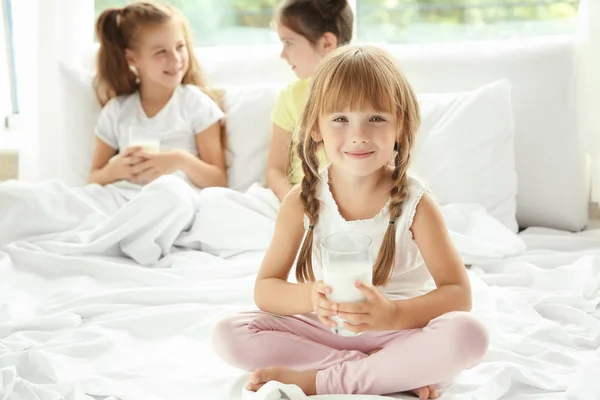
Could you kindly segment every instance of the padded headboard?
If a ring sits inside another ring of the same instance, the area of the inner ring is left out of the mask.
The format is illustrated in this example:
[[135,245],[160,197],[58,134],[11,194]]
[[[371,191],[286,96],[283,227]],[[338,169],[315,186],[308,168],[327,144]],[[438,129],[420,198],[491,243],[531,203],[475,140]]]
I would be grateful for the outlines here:
[[[396,58],[418,92],[448,92],[474,89],[488,82],[505,78],[511,81],[516,133],[515,140],[515,153],[518,178],[517,219],[520,227],[542,226],[575,231],[582,229],[588,220],[588,184],[585,171],[585,157],[577,125],[575,83],[574,40],[568,36],[538,39],[417,46],[385,46]],[[287,65],[279,57],[280,47],[276,45],[197,48],[197,55],[211,82],[217,86],[254,84],[260,82],[289,82],[295,78]],[[94,52],[89,55],[86,64],[92,68]]]
[[527,41],[508,44],[499,43],[485,47],[448,46],[437,52],[430,52],[424,57],[413,50],[398,53],[400,62],[417,91],[436,91],[440,92],[474,88],[484,83],[500,78],[507,78],[511,82],[515,129],[515,158],[518,182],[517,203],[517,219],[520,227],[543,226],[574,230],[582,229],[588,220],[588,189],[585,170],[585,156],[577,123],[573,43],[569,41],[558,41],[550,43],[541,41]]

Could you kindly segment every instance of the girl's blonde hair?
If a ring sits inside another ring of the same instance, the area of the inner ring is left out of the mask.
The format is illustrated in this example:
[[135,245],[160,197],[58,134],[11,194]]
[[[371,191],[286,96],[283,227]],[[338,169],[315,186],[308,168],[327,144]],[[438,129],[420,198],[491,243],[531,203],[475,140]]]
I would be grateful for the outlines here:
[[[150,2],[136,2],[122,8],[111,8],[104,10],[98,18],[96,24],[96,32],[100,45],[97,60],[97,71],[94,81],[94,87],[98,101],[103,106],[113,97],[132,94],[138,90],[139,86],[136,75],[130,68],[125,56],[125,49],[133,49],[138,45],[139,33],[146,26],[157,25],[169,22],[174,18],[181,24],[189,58],[189,66],[182,80],[182,84],[189,84],[197,86],[222,108],[221,99],[221,92],[209,88],[207,80],[194,54],[191,30],[186,19],[180,11],[171,6]],[[225,145],[225,130],[223,125],[220,132],[223,145]]]
[[376,259],[373,274],[373,284],[377,286],[385,285],[389,280],[394,266],[396,221],[401,214],[403,202],[408,198],[407,172],[410,162],[410,154],[420,122],[419,108],[413,89],[390,55],[377,47],[366,46],[347,45],[337,49],[324,58],[318,67],[306,106],[298,124],[299,134],[298,153],[301,160],[304,175],[301,185],[301,201],[310,224],[301,248],[296,268],[296,277],[299,282],[314,281],[312,262],[313,232],[319,216],[320,204],[316,196],[319,177],[317,153],[322,143],[315,140],[320,116],[347,109],[356,110],[368,104],[378,111],[394,114],[398,122],[392,177],[393,184],[390,190],[390,200],[389,207],[390,221]]

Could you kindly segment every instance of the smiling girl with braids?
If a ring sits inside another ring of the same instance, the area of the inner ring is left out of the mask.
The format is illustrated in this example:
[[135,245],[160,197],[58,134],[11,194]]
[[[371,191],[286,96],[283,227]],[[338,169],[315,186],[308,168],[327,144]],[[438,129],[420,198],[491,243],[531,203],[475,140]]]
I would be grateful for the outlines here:
[[[255,284],[255,302],[262,312],[242,313],[221,321],[214,331],[214,349],[224,360],[239,368],[254,371],[247,389],[256,390],[270,380],[297,385],[307,394],[382,394],[411,391],[422,399],[439,398],[439,389],[459,373],[478,364],[487,352],[488,338],[486,328],[471,315],[471,293],[469,280],[460,257],[453,245],[439,209],[426,187],[408,172],[420,118],[417,101],[410,85],[388,54],[374,47],[348,45],[333,52],[320,64],[300,124],[298,151],[304,173],[302,183],[291,191],[282,203],[277,219],[273,240],[266,254]],[[342,231],[354,231],[369,235],[378,254],[373,269],[373,287],[355,283],[367,299],[360,303],[330,303],[325,296],[333,290],[322,283],[320,241],[328,235]],[[336,324],[328,318],[335,315],[353,324],[344,323],[348,330],[363,334],[353,337],[338,336],[329,329]],[[317,154],[323,147],[331,164],[319,172]],[[296,258],[296,283],[286,281]]]

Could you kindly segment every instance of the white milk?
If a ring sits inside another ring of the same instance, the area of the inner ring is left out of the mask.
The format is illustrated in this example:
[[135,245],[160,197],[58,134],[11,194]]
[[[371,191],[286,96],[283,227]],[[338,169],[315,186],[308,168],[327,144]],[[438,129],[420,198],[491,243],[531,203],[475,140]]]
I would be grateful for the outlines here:
[[143,140],[139,140],[133,141],[130,143],[130,147],[140,147],[145,151],[149,153],[158,153],[160,150],[160,140],[144,139]]
[[355,282],[360,281],[369,287],[372,283],[372,266],[368,264],[356,262],[349,262],[351,263],[335,264],[323,268],[323,279],[324,283],[332,288],[332,293],[327,296],[330,301],[340,303],[351,303],[363,301],[365,298],[361,291],[355,286]]
[[[372,286],[372,265],[358,262],[350,262],[330,265],[323,268],[323,282],[332,289],[332,293],[326,296],[330,301],[338,303],[351,303],[360,302],[365,300],[363,293],[355,286],[355,282],[359,281],[368,286]],[[343,320],[336,316],[330,318],[338,323],[338,327],[332,329],[334,333],[343,336],[355,336],[356,334],[343,328]]]

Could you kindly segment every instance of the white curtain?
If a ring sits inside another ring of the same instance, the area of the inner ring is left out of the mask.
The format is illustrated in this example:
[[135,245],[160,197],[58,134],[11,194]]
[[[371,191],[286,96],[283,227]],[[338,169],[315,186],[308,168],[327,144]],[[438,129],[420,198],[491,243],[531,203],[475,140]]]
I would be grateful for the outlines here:
[[578,18],[578,50],[577,54],[580,102],[580,128],[584,136],[584,145],[589,158],[591,190],[591,202],[600,202],[600,0],[581,0]]
[[19,155],[19,178],[25,180],[38,180],[63,177],[65,169],[63,162],[69,155],[64,153],[63,146],[66,137],[62,124],[61,115],[59,62],[64,61],[75,66],[81,64],[83,55],[88,51],[93,41],[94,17],[94,0],[19,0],[12,2],[15,22],[16,58],[19,74],[18,79],[21,95],[24,142]]

